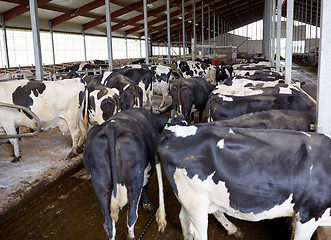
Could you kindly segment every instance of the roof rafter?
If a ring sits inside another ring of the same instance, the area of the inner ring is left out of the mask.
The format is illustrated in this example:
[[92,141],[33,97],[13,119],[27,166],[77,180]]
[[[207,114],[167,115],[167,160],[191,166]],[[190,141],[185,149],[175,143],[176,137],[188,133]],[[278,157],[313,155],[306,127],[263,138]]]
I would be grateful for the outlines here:
[[[5,22],[10,20],[29,11],[30,11],[29,4],[28,0],[27,3],[23,3],[3,13],[3,17]],[[38,0],[37,5],[39,7],[51,1],[52,0]]]
[[89,3],[71,11],[70,13],[66,13],[50,20],[51,24],[53,27],[59,24],[67,21],[73,18],[84,14],[94,9],[104,5],[106,1],[102,0],[96,0],[94,1]]

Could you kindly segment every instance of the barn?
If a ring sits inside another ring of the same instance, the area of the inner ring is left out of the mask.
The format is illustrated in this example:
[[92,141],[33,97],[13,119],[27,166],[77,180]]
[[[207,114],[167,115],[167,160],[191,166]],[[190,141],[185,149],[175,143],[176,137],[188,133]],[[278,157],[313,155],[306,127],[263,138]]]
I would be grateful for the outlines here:
[[331,55],[330,1],[323,0],[104,0],[0,0],[0,239],[188,239],[331,240],[331,112],[328,103],[331,99],[327,56]]

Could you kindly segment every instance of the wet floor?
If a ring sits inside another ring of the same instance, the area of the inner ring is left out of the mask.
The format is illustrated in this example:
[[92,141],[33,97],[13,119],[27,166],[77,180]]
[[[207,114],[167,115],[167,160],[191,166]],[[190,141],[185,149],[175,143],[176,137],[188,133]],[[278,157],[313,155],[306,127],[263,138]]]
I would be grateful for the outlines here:
[[[103,221],[102,214],[92,187],[91,181],[84,169],[80,171],[49,191],[4,222],[0,223],[0,239],[6,240],[13,239],[78,239],[82,240],[99,239],[108,239],[102,227]],[[150,212],[144,211],[140,204],[139,211],[139,217],[135,229],[135,235],[137,239],[182,239],[180,223],[178,216],[180,209],[180,205],[175,196],[170,189],[169,185],[165,182],[165,193],[169,193],[165,202],[166,206],[167,220],[168,224],[164,233],[157,233],[157,225],[153,217],[154,211]],[[255,222],[250,222],[229,218],[232,222],[238,226],[245,235],[245,239],[254,240],[275,240],[290,239],[291,233],[285,218]],[[233,240],[237,238],[228,236],[222,226],[217,222],[213,216],[209,216],[209,222],[208,235],[209,239],[214,239]],[[120,213],[119,220],[116,226],[117,232],[116,239],[122,240],[126,239],[127,234],[126,219],[126,207]],[[158,201],[158,190],[155,174],[152,178],[150,189],[151,204],[156,209]]]

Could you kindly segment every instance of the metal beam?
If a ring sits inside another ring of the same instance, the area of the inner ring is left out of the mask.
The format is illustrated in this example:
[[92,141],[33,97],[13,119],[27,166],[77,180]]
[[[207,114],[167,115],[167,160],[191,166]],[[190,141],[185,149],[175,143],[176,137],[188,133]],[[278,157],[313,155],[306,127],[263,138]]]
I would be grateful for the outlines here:
[[106,12],[106,16],[107,34],[107,43],[108,61],[108,68],[109,70],[113,70],[113,60],[112,45],[111,20],[110,4],[109,0],[105,0],[105,4],[106,8],[105,10]]
[[170,65],[171,61],[171,49],[170,34],[170,11],[169,0],[167,0],[167,29],[168,45],[168,62]]
[[[10,9],[3,13],[4,21],[6,22],[12,19],[29,11],[30,11],[29,5],[28,1],[26,4],[22,4],[15,7],[11,9]],[[39,7],[51,1],[52,0],[40,0],[37,2],[37,6]]]
[[193,34],[192,51],[192,60],[195,61],[196,55],[196,47],[195,47],[197,42],[196,25],[196,4],[195,0],[193,0]]
[[59,24],[67,21],[78,16],[80,16],[94,9],[104,5],[106,3],[102,0],[96,0],[94,1],[89,3],[71,11],[71,13],[66,13],[50,20],[52,24],[53,27]]
[[182,0],[182,21],[183,37],[183,60],[186,60],[186,49],[185,34],[186,34],[185,31],[185,13],[184,0]]
[[7,35],[6,26],[3,15],[1,13],[0,18],[1,16],[1,22],[3,34],[4,48],[5,58],[7,66],[8,69],[10,66],[9,60],[8,45]]
[[149,53],[148,48],[149,50],[148,39],[148,22],[147,18],[148,20],[147,11],[147,5],[146,0],[143,0],[144,14],[144,23],[145,39],[145,63],[148,64],[149,64]]
[[280,0],[278,0],[277,7],[277,42],[276,59],[276,71],[279,72],[280,70],[280,59],[281,41],[281,23],[282,5],[282,1]]
[[275,18],[276,0],[272,0],[272,11],[271,28],[271,62],[272,66],[274,66],[275,58],[274,59],[275,53]]
[[330,123],[331,116],[330,105],[331,97],[330,93],[331,89],[331,85],[329,80],[330,76],[329,71],[329,60],[331,53],[331,24],[330,20],[329,15],[331,11],[331,2],[327,0],[323,0],[321,3],[321,32],[319,49],[323,49],[323,51],[319,51],[318,77],[317,102],[318,109],[317,114],[317,132],[326,134],[331,135],[331,121]]
[[38,80],[43,80],[43,68],[42,63],[41,46],[40,42],[39,23],[38,12],[37,8],[37,4],[36,0],[29,0],[30,11],[31,23],[33,39],[34,53],[35,58],[36,78]]
[[289,84],[291,83],[292,67],[292,54],[293,30],[293,16],[294,0],[287,0],[287,11],[286,18],[287,16],[286,25],[286,50],[285,69],[285,82]]
[[49,23],[50,34],[51,40],[52,50],[53,64],[54,68],[56,63],[55,58],[55,49],[54,42],[53,29],[50,21]]
[[[140,1],[138,2],[133,4],[129,7],[125,7],[118,10],[112,13],[111,18],[112,21],[116,18],[128,13],[136,10],[143,7],[143,5],[142,1]],[[103,18],[96,19],[83,25],[85,30],[89,29],[105,22],[105,18],[106,16],[101,17]],[[152,2],[155,2],[157,0],[152,0]]]
[[[202,20],[201,29],[202,45],[204,45],[204,3],[202,0],[202,12],[201,17],[202,15]],[[200,49],[202,50],[202,57],[204,58],[205,53],[204,52],[204,48]]]

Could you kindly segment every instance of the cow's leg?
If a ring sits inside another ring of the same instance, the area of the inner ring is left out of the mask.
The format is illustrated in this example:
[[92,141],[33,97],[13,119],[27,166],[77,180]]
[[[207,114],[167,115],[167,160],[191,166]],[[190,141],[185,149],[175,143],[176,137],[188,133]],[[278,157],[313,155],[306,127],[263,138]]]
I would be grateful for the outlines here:
[[179,214],[179,218],[181,223],[182,231],[184,239],[185,240],[193,240],[194,231],[192,223],[191,224],[190,218],[187,212],[183,206],[182,206]]
[[144,187],[143,188],[143,208],[148,211],[153,211],[153,207],[151,206],[148,193],[149,181],[148,179],[148,181]]
[[111,186],[109,177],[108,177],[104,174],[108,172],[101,172],[100,174],[105,177],[102,178],[92,177],[92,182],[94,190],[99,201],[100,206],[104,217],[104,222],[103,226],[110,240],[111,239],[115,239],[116,230],[115,227],[115,221],[111,219],[110,214],[110,196],[111,198],[110,186]]
[[228,236],[229,235],[233,235],[238,238],[242,238],[243,236],[239,229],[231,222],[227,219],[222,211],[218,211],[212,214],[215,216],[215,217],[222,225],[227,231]]
[[313,234],[319,225],[320,221],[315,221],[315,219],[314,218],[309,221],[305,223],[301,223],[298,218],[295,218],[293,222],[293,228],[291,240],[310,240]]
[[87,121],[86,126],[84,122],[80,121],[79,122],[79,137],[77,147],[77,153],[79,154],[83,152],[84,146],[84,145],[86,141],[88,127],[88,123]]
[[81,129],[80,122],[77,118],[80,116],[73,116],[75,117],[71,117],[65,118],[67,122],[69,130],[71,135],[72,141],[72,148],[68,156],[68,158],[72,158],[78,155],[77,149],[79,145],[78,145],[81,135]]
[[136,222],[138,218],[138,205],[141,194],[141,188],[137,187],[139,188],[133,187],[131,194],[129,191],[128,196],[129,205],[127,221],[128,229],[128,239],[134,239],[134,227]]
[[206,204],[200,204],[200,206],[195,209],[189,214],[190,216],[191,221],[193,225],[194,231],[194,239],[201,240],[206,240],[208,239],[207,235],[208,225],[208,209]]
[[[12,161],[12,162],[16,162],[20,161],[21,157],[21,153],[19,145],[19,139],[17,138],[9,138],[9,140],[13,147],[14,154],[14,158]],[[7,135],[14,135],[18,133],[16,130],[16,127],[14,123],[2,123],[3,126],[2,126]]]

